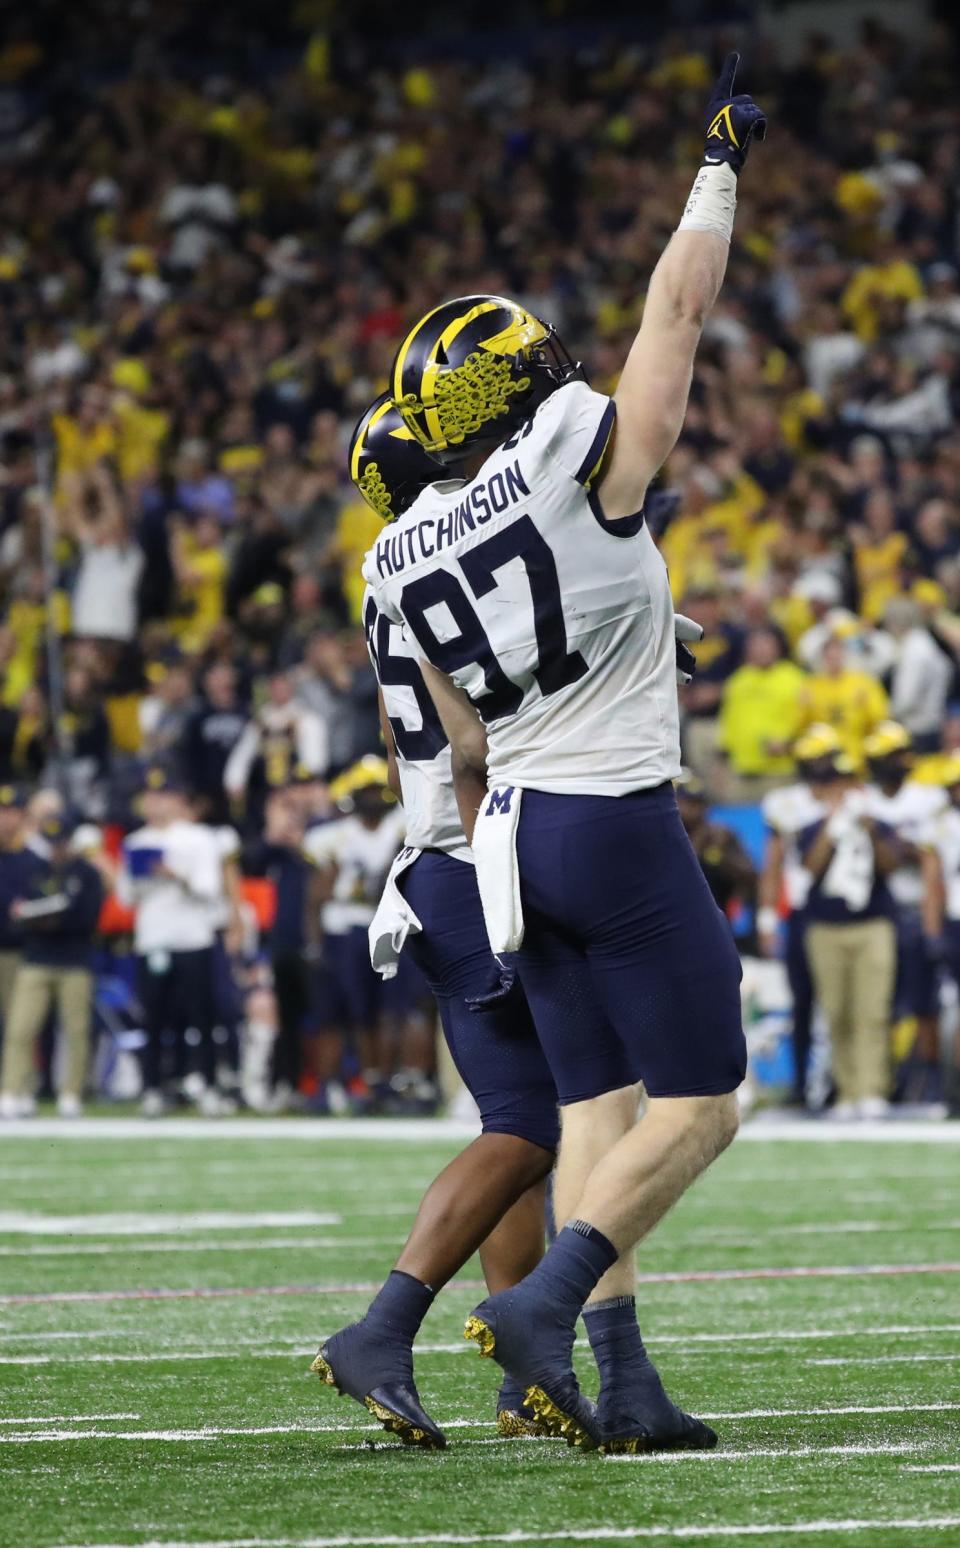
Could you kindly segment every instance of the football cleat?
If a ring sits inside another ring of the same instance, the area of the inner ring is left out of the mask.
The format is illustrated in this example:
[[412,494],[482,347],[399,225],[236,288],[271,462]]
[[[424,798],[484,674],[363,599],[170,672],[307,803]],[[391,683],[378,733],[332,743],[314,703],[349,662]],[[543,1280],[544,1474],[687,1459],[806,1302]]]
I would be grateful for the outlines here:
[[382,1339],[370,1335],[361,1321],[344,1329],[323,1344],[310,1368],[324,1384],[335,1388],[341,1396],[347,1395],[363,1405],[389,1432],[395,1434],[404,1444],[429,1449],[444,1449],[447,1437],[422,1407],[411,1370],[408,1375],[398,1372],[382,1379],[391,1365],[397,1366],[397,1350],[385,1350]]
[[570,1363],[573,1334],[561,1325],[552,1329],[527,1302],[529,1298],[513,1289],[486,1299],[467,1320],[464,1337],[477,1343],[482,1357],[493,1357],[524,1390],[524,1403],[547,1433],[565,1439],[569,1445],[588,1450],[596,1449],[603,1439],[593,1406],[581,1393]]
[[497,1431],[502,1438],[530,1438],[551,1436],[551,1431],[536,1416],[532,1409],[525,1402],[524,1389],[509,1377],[505,1377],[498,1394],[497,1413]]
[[631,1380],[629,1387],[614,1393],[601,1389],[597,1410],[597,1418],[602,1434],[602,1449],[606,1454],[680,1450],[709,1450],[717,1446],[718,1436],[709,1426],[680,1409],[667,1395],[656,1368],[650,1363],[642,1380]]

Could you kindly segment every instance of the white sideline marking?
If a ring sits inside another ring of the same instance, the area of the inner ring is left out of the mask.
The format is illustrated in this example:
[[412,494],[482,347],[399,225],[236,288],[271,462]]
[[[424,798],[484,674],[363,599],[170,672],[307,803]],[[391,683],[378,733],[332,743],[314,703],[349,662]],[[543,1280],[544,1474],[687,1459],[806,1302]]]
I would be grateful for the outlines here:
[[141,1417],[140,1413],[122,1412],[118,1413],[30,1416],[10,1418],[0,1418],[0,1425],[51,1424],[135,1420]]
[[[34,1366],[78,1364],[154,1363],[169,1361],[188,1361],[198,1362],[230,1358],[233,1346],[225,1344],[214,1348],[208,1347],[194,1351],[165,1349],[153,1343],[140,1352],[111,1352],[77,1355],[46,1355],[0,1356],[0,1367],[13,1366]],[[243,1359],[292,1358],[316,1354],[317,1343],[298,1348],[272,1347],[245,1350]]]
[[[356,1431],[380,1431],[380,1425],[352,1424],[304,1423],[258,1427],[208,1427],[191,1430],[153,1430],[118,1431],[80,1430],[56,1432],[39,1431],[0,1435],[0,1444],[23,1444],[56,1440],[111,1439],[125,1441],[162,1441],[167,1442],[200,1441],[229,1437],[324,1433],[348,1433]],[[854,1414],[884,1414],[960,1411],[960,1403],[933,1403],[874,1406],[855,1406],[781,1409],[764,1409],[715,1413],[704,1412],[699,1416],[707,1420],[744,1420],[758,1418],[840,1416]],[[489,1429],[489,1420],[442,1419],[438,1421],[444,1429]]]
[[[169,1301],[185,1299],[215,1299],[260,1297],[376,1294],[381,1287],[381,1281],[350,1282],[283,1285],[194,1287],[5,1293],[0,1295],[0,1306],[107,1302],[112,1301]],[[960,1262],[936,1262],[932,1263],[831,1265],[825,1266],[772,1267],[646,1272],[637,1272],[636,1281],[639,1285],[768,1281],[832,1278],[893,1277],[960,1274]],[[461,1290],[484,1289],[483,1281],[465,1278],[450,1282]]]
[[913,1455],[924,1448],[914,1443],[898,1443],[855,1443],[847,1445],[752,1448],[733,1450],[716,1449],[708,1452],[684,1451],[625,1454],[615,1454],[603,1459],[609,1463],[674,1463],[688,1461],[725,1461],[779,1458],[794,1460],[811,1456],[894,1455]]
[[915,1404],[909,1403],[886,1405],[855,1405],[806,1408],[758,1409],[744,1411],[698,1412],[698,1417],[708,1420],[729,1420],[763,1418],[843,1416],[853,1414],[879,1415],[884,1414],[960,1411],[960,1403],[945,1403]]
[[[0,1354],[0,1366],[84,1363],[127,1363],[141,1360],[202,1361],[229,1357],[237,1349],[245,1350],[244,1359],[313,1357],[317,1347],[332,1332],[320,1332],[311,1344],[295,1338],[276,1338],[267,1344],[257,1338],[236,1338],[224,1341],[206,1341],[194,1350],[153,1337],[138,1328],[70,1332],[66,1331],[0,1334],[0,1345],[26,1341],[72,1340],[94,1338],[140,1338],[148,1346],[140,1353],[113,1351],[63,1356],[42,1354],[17,1356]],[[858,1329],[840,1329],[758,1333],[669,1335],[648,1337],[649,1346],[694,1344],[722,1346],[729,1342],[825,1339],[960,1332],[960,1323],[922,1326],[894,1326]],[[960,1361],[960,1352],[862,1357],[806,1357],[804,1364],[817,1365],[873,1364],[901,1361]],[[462,1339],[456,1342],[425,1342],[415,1345],[417,1357],[436,1355],[474,1355],[475,1348]],[[588,1349],[588,1339],[576,1339],[575,1348]]]
[[960,1473],[960,1464],[937,1463],[929,1464],[904,1464],[904,1471],[924,1473]]
[[429,1545],[448,1545],[452,1548],[471,1548],[475,1545],[552,1543],[557,1541],[590,1542],[739,1538],[785,1535],[818,1535],[880,1531],[938,1531],[960,1526],[960,1515],[924,1518],[822,1519],[804,1522],[776,1523],[753,1523],[734,1525],[643,1526],[620,1528],[601,1525],[534,1533],[519,1529],[504,1533],[466,1535],[448,1534],[345,1536],[318,1538],[242,1538],[186,1542],[162,1540],[123,1545],[96,1545],[96,1548],[425,1548]]
[[[770,1342],[819,1340],[960,1333],[960,1323],[940,1324],[904,1324],[843,1328],[819,1328],[783,1331],[779,1329],[717,1333],[706,1332],[647,1334],[650,1345],[676,1346],[698,1345],[717,1346],[743,1342]],[[55,1340],[138,1338],[149,1340],[151,1350],[183,1347],[144,1332],[142,1327],[72,1330],[0,1332],[0,1346],[16,1342],[45,1342]],[[417,1342],[416,1354],[475,1354],[475,1347],[462,1339],[455,1342]],[[260,1348],[263,1341],[259,1338],[237,1337],[215,1342],[205,1340],[203,1347],[209,1349]],[[292,1354],[306,1353],[308,1348],[299,1337],[275,1337],[271,1342],[274,1347],[289,1347]],[[576,1339],[576,1348],[588,1348],[588,1339]],[[318,1333],[318,1343],[331,1333]]]
[[913,1353],[855,1357],[807,1357],[804,1362],[806,1365],[819,1366],[877,1365],[892,1363],[949,1362],[960,1360],[960,1353]]
[[[76,1140],[143,1139],[158,1147],[180,1139],[250,1140],[293,1139],[309,1142],[321,1140],[406,1141],[443,1143],[475,1138],[480,1125],[452,1119],[409,1119],[237,1118],[222,1120],[176,1118],[161,1122],[133,1117],[84,1118],[81,1122],[48,1117],[4,1123],[0,1131],[0,1140],[68,1138]],[[837,1141],[960,1144],[960,1128],[956,1124],[916,1119],[820,1123],[809,1119],[760,1116],[747,1121],[740,1132],[739,1141],[802,1141],[827,1144]]]
[[[406,1235],[397,1234],[389,1236],[359,1237],[340,1236],[336,1237],[302,1235],[294,1238],[207,1241],[138,1241],[137,1254],[155,1253],[263,1251],[295,1249],[302,1253],[319,1248],[371,1248],[395,1245],[406,1240]],[[98,1256],[123,1254],[129,1249],[120,1243],[76,1245],[70,1244],[19,1247],[0,1246],[0,1258],[24,1258],[66,1256]]]
[[162,1236],[191,1231],[276,1227],[332,1226],[342,1224],[342,1216],[330,1211],[270,1212],[204,1211],[166,1214],[162,1209],[155,1213],[126,1212],[53,1216],[23,1212],[0,1212],[0,1234],[12,1234],[64,1236],[71,1235]]

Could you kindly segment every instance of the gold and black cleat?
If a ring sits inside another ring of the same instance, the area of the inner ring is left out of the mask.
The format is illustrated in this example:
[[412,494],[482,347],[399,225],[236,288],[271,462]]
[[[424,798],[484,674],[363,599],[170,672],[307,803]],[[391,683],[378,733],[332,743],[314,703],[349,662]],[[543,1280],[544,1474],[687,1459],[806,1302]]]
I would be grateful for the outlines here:
[[380,1422],[387,1431],[397,1436],[404,1445],[437,1450],[446,1448],[446,1437],[421,1406],[414,1384],[400,1383],[384,1384],[363,1395],[351,1391],[340,1382],[325,1352],[326,1344],[318,1353],[310,1368],[325,1385],[332,1386],[341,1396],[348,1395],[364,1405],[372,1416]]
[[534,1417],[516,1409],[504,1408],[497,1412],[497,1430],[501,1438],[552,1438],[551,1431]]
[[[538,1433],[566,1440],[568,1445],[588,1450],[596,1449],[598,1441],[576,1411],[571,1411],[560,1405],[541,1386],[530,1386],[525,1393],[524,1404],[530,1409],[539,1428]],[[478,1344],[481,1357],[496,1357],[496,1339],[493,1329],[473,1313],[465,1323],[464,1338]],[[576,1389],[575,1380],[571,1374],[570,1379],[573,1384],[576,1407],[592,1418],[594,1410]]]

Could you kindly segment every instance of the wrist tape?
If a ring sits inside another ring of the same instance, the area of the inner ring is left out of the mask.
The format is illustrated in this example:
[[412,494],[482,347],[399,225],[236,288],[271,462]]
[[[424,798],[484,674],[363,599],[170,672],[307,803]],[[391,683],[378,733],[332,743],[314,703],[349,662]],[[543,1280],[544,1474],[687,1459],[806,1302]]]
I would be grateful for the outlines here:
[[706,164],[701,167],[693,184],[678,230],[703,230],[716,232],[728,243],[731,239],[736,207],[737,178],[731,166],[725,162],[715,164]]

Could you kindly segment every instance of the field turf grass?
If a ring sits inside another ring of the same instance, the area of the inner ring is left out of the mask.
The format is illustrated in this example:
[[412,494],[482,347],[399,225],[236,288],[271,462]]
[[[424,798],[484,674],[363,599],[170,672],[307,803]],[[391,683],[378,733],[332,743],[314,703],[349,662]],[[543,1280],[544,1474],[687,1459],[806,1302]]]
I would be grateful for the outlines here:
[[[445,1454],[406,1451],[307,1372],[320,1338],[359,1314],[396,1254],[422,1187],[458,1146],[451,1137],[405,1138],[387,1124],[370,1140],[344,1124],[320,1139],[268,1126],[262,1138],[239,1137],[229,1123],[198,1139],[172,1122],[133,1136],[0,1129],[0,1544],[14,1548],[112,1544],[284,1545],[699,1542],[923,1548],[960,1543],[960,1143],[740,1140],[643,1248],[639,1268],[652,1278],[641,1287],[643,1328],[670,1390],[696,1412],[712,1416],[722,1439],[717,1453],[607,1460],[546,1441],[498,1441],[493,1424],[497,1369],[461,1339],[464,1318],[480,1295],[475,1264],[440,1297],[424,1328],[418,1371],[422,1397],[450,1436]],[[589,1351],[579,1349],[582,1382],[592,1391]]]

